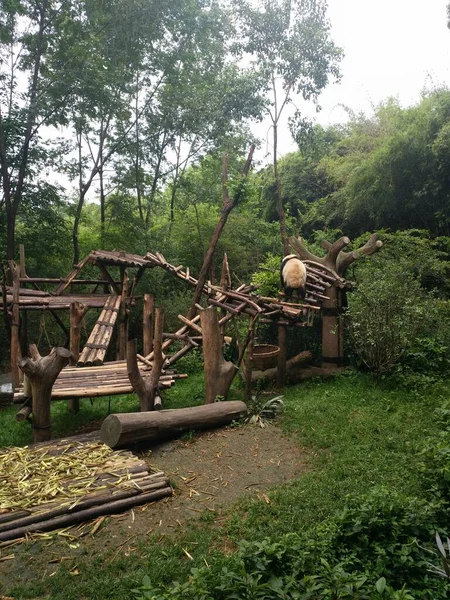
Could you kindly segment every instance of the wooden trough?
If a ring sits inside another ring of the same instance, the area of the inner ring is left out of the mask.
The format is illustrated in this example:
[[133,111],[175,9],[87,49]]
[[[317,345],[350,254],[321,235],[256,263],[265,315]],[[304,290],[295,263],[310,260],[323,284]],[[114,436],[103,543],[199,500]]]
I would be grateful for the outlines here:
[[261,344],[253,346],[253,366],[258,370],[263,371],[275,367],[277,364],[278,356],[280,352],[280,347],[275,345],[265,344]]

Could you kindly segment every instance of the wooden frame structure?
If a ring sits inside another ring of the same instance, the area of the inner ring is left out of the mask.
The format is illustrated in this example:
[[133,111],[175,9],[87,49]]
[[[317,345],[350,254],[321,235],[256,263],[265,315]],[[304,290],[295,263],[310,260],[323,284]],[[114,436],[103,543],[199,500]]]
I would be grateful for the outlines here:
[[[256,321],[277,325],[280,349],[277,371],[277,384],[284,384],[287,365],[287,327],[304,327],[312,325],[316,314],[322,309],[322,361],[325,368],[341,367],[343,355],[343,333],[341,311],[344,294],[353,285],[342,276],[350,264],[360,256],[372,254],[382,246],[375,233],[366,245],[354,252],[342,252],[350,240],[344,236],[333,244],[323,243],[328,252],[325,257],[312,256],[299,239],[291,238],[290,244],[307,266],[306,296],[304,303],[297,304],[259,295],[255,286],[244,284],[232,290],[229,264],[224,256],[220,286],[207,281],[203,285],[183,265],[171,265],[162,254],[149,252],[144,256],[114,251],[91,251],[64,279],[33,278],[26,275],[24,251],[21,247],[21,264],[9,263],[13,284],[9,288],[4,282],[0,302],[11,329],[11,363],[14,387],[14,402],[24,402],[17,419],[43,413],[37,405],[37,388],[42,385],[51,399],[70,399],[72,410],[78,410],[78,398],[130,393],[134,391],[139,395],[142,411],[161,407],[160,390],[170,387],[177,379],[186,376],[177,374],[171,369],[178,359],[202,344],[208,355],[205,365],[205,380],[207,384],[207,401],[212,403],[217,395],[225,395],[238,368],[234,365],[224,363],[221,349],[225,324],[237,316],[246,314],[249,320],[248,335],[242,343],[237,367],[244,365],[247,397],[251,393],[254,329]],[[188,316],[179,315],[182,326],[174,333],[163,333],[162,312],[157,310],[154,318],[154,302],[150,293],[144,296],[143,321],[143,355],[137,353],[136,344],[128,341],[128,315],[136,300],[136,289],[146,269],[160,267],[203,293],[204,305],[196,303]],[[52,359],[40,357],[36,348],[30,352],[35,361],[20,356],[26,348],[26,313],[31,310],[48,311],[64,330],[69,351],[57,351]],[[84,348],[80,350],[80,331],[82,319],[90,308],[102,309]],[[48,380],[36,382],[36,373],[41,373],[41,364],[53,364],[56,356],[65,358],[57,361],[59,367]],[[117,361],[104,362],[115,328],[117,332]],[[98,278],[79,278],[82,268],[97,267],[101,273]],[[49,428],[49,406],[46,406],[38,426],[41,432]],[[66,328],[58,315],[59,310],[70,311],[70,331]],[[28,381],[23,382],[20,369],[32,378],[33,400],[31,405]],[[171,355],[164,354],[174,342],[181,342],[181,348]],[[119,269],[119,279],[110,273],[111,266]],[[306,356],[301,357],[290,362],[295,365]],[[38,431],[36,442],[44,439]],[[212,319],[206,318],[207,306]],[[220,318],[214,317],[220,309]],[[220,386],[221,372],[224,384]]]

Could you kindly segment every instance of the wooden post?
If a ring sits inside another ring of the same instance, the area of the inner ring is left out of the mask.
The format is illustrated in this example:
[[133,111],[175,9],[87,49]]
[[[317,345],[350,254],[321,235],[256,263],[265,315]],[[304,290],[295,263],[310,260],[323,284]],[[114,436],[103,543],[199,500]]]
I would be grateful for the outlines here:
[[143,352],[144,356],[148,355],[152,352],[153,348],[153,328],[154,324],[153,321],[154,299],[152,295],[148,294],[144,294],[143,307]]
[[340,315],[339,298],[339,292],[337,287],[333,286],[328,289],[326,294],[328,299],[324,301],[322,309],[322,367],[326,369],[330,369],[342,366],[343,356],[343,329]]
[[213,403],[218,396],[226,398],[232,382],[239,369],[236,365],[224,359],[222,349],[222,338],[220,334],[219,322],[217,314],[217,309],[214,307],[209,307],[200,313],[200,317],[203,334],[203,347],[204,363],[205,385],[205,404]]
[[[28,318],[27,311],[23,311],[20,320],[20,328],[19,332],[20,338],[20,356],[26,355],[28,346]],[[26,278],[26,266],[24,245],[20,243],[19,247],[20,255],[20,261],[19,265],[20,273],[20,278]]]
[[117,360],[123,360],[126,358],[127,348],[128,326],[128,314],[129,310],[126,304],[127,296],[128,278],[128,274],[125,269],[121,268],[121,276],[122,286],[121,301],[119,313],[119,329],[118,352]]
[[285,385],[286,375],[287,351],[287,329],[285,325],[278,325],[278,344],[280,351],[278,355],[277,374],[277,387],[282,387]]
[[22,278],[27,278],[26,271],[25,254],[24,245],[20,243],[19,247],[20,255],[20,277]]
[[19,333],[20,321],[20,308],[19,304],[20,296],[20,267],[13,261],[9,261],[9,264],[12,276],[13,284],[13,299],[12,310],[11,333],[11,367],[13,390],[21,383],[21,373],[18,364],[21,359],[20,346],[20,337]]
[[245,396],[246,400],[250,400],[252,392],[252,383],[253,361],[254,333],[254,324],[255,320],[254,317],[249,317],[249,339],[246,353],[245,364]]
[[[70,364],[76,365],[79,357],[81,330],[81,323],[82,319],[87,312],[87,308],[80,302],[75,302],[70,304],[70,349],[71,355]],[[74,398],[69,400],[68,406],[70,411],[74,413],[79,413],[79,398]]]
[[28,377],[31,383],[32,397],[33,433],[35,442],[39,442],[49,440],[51,436],[50,408],[52,387],[62,368],[68,364],[71,354],[69,350],[61,347],[53,348],[48,356],[42,358],[34,344],[29,346],[32,359],[27,357],[21,360],[19,365],[22,370]]
[[[140,401],[140,408],[141,412],[154,410],[155,398],[158,394],[158,385],[164,361],[162,350],[162,343],[164,312],[162,308],[157,308],[155,312],[155,332],[153,344],[154,348],[153,363],[152,369],[147,378],[143,378],[139,370],[137,360],[137,340],[129,341],[127,345],[127,366],[128,376],[135,392],[138,396]],[[160,403],[158,400],[158,408],[160,408]]]
[[[188,313],[188,318],[192,319],[196,311],[196,305],[199,301],[202,295],[204,286],[212,263],[216,247],[231,211],[237,206],[241,198],[242,191],[239,185],[233,199],[229,198],[227,179],[228,175],[228,155],[224,152],[222,163],[222,208],[220,217],[211,238],[210,243],[201,268],[190,309]],[[252,144],[244,167],[242,173],[243,177],[247,176],[251,165],[255,146]]]

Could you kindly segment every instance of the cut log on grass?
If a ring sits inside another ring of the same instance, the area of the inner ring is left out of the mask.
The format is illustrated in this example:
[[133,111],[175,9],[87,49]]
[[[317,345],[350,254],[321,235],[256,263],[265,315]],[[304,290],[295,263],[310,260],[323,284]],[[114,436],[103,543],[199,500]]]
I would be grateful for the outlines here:
[[114,414],[107,417],[103,423],[100,432],[101,441],[113,448],[121,447],[137,442],[150,441],[155,442],[177,436],[182,433],[191,430],[200,430],[213,428],[226,425],[247,413],[247,405],[240,401],[231,401],[229,402],[218,402],[206,405],[181,409],[162,410],[154,412]]
[[[299,365],[308,363],[312,359],[312,355],[310,351],[303,351],[286,362],[286,370],[287,378],[291,379],[291,376],[294,371],[298,369]],[[277,378],[278,368],[276,367],[261,371],[254,370],[252,374],[252,381],[256,381],[262,379],[267,379],[269,380]]]

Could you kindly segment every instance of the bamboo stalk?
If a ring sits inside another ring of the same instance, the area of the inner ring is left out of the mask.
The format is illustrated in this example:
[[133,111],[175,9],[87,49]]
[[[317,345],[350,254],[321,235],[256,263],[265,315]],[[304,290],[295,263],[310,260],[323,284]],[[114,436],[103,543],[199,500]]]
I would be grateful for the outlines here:
[[21,537],[27,534],[39,531],[48,531],[70,526],[96,517],[126,510],[135,506],[151,502],[172,495],[173,492],[171,487],[165,487],[160,489],[142,493],[89,508],[36,523],[27,526],[9,530],[0,534],[0,541],[5,541]]

